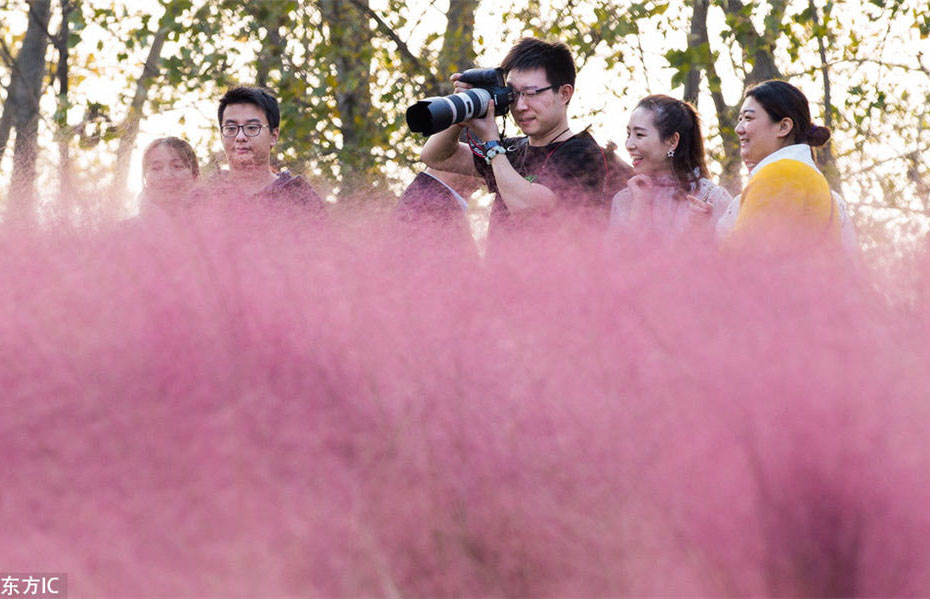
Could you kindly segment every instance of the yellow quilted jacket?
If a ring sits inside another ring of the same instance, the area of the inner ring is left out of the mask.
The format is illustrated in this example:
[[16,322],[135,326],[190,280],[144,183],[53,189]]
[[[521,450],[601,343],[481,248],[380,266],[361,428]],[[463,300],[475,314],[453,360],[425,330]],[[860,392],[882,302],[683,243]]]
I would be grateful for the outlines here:
[[726,240],[726,246],[747,247],[764,242],[765,238],[773,234],[791,234],[792,240],[808,244],[824,244],[838,247],[841,241],[840,232],[840,216],[831,195],[827,181],[817,168],[812,159],[809,145],[798,144],[783,148],[769,155],[754,168],[741,196],[739,214]]

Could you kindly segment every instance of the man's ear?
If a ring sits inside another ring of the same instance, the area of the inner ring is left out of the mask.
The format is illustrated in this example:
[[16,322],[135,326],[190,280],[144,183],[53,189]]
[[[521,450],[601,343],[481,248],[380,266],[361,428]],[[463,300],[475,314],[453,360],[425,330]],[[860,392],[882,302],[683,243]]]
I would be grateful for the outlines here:
[[781,119],[778,124],[777,137],[782,138],[786,137],[791,134],[794,128],[793,120],[789,117],[784,117],[786,118]]
[[271,130],[272,144],[273,145],[278,141],[279,137],[280,128],[279,127]]
[[574,89],[573,85],[569,84],[563,84],[558,91],[559,97],[562,103],[567,105],[571,99],[574,93]]

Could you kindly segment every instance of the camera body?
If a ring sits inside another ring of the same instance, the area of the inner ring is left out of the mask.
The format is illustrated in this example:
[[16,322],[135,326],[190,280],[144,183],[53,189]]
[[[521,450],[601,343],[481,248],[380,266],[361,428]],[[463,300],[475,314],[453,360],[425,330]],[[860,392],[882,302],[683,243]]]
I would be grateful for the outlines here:
[[459,81],[473,85],[473,88],[450,96],[426,98],[409,107],[406,112],[406,121],[411,130],[427,136],[446,129],[454,124],[475,118],[480,118],[486,115],[490,100],[495,102],[494,116],[502,116],[507,114],[514,97],[513,90],[504,83],[504,71],[499,68],[476,68],[464,71],[461,75]]
[[[475,89],[480,89],[488,92],[495,105],[495,116],[503,116],[507,114],[514,97],[513,89],[506,84],[504,79],[505,75],[503,70],[499,68],[473,68],[465,71],[461,74],[459,81],[473,85]],[[484,111],[478,117],[484,117],[487,108],[485,104]]]

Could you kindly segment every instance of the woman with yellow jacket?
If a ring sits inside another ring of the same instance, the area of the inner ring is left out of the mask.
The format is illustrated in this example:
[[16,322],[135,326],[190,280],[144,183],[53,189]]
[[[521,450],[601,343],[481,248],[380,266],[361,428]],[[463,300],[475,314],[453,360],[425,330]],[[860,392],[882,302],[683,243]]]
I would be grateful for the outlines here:
[[787,242],[794,247],[818,246],[839,248],[841,243],[840,215],[826,180],[814,162],[811,147],[823,145],[830,137],[830,129],[812,124],[808,102],[803,93],[786,81],[771,80],[759,84],[748,90],[740,111],[736,132],[739,137],[742,160],[753,165],[748,182],[741,196],[738,216],[726,239],[726,246],[742,248],[757,247],[772,241]]

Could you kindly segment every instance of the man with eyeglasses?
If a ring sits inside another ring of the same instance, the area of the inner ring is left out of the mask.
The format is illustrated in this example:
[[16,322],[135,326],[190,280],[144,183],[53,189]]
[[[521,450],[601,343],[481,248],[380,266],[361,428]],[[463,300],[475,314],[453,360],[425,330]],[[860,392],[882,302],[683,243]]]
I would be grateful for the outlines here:
[[[451,172],[481,176],[495,195],[490,217],[489,240],[525,216],[549,213],[560,209],[577,208],[606,224],[609,213],[609,200],[605,191],[606,159],[601,148],[586,130],[575,134],[568,124],[567,108],[574,92],[575,66],[570,50],[562,43],[551,43],[533,38],[524,38],[509,51],[501,66],[514,93],[511,109],[514,119],[525,136],[501,139],[491,105],[486,116],[454,125],[430,137],[422,149],[421,158],[430,167]],[[458,141],[462,126],[466,127],[479,138],[472,145]],[[460,82],[458,73],[452,76],[457,93],[472,87]]]
[[279,137],[280,129],[280,110],[276,98],[264,89],[251,87],[236,87],[227,91],[219,102],[218,117],[224,150],[230,170],[218,174],[209,182],[205,191],[210,196],[225,199],[256,200],[271,205],[298,205],[322,216],[325,212],[325,206],[321,198],[301,176],[293,176],[286,171],[276,172],[271,165],[271,152]]

